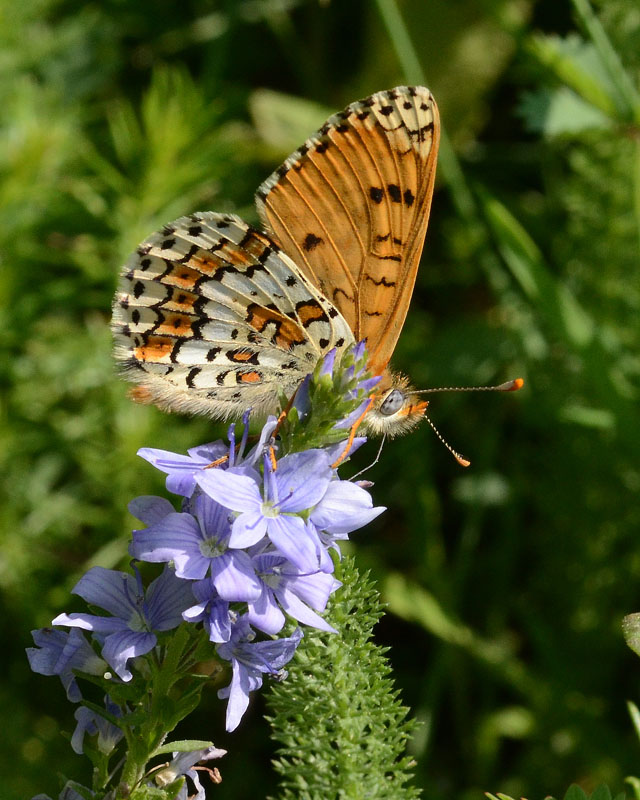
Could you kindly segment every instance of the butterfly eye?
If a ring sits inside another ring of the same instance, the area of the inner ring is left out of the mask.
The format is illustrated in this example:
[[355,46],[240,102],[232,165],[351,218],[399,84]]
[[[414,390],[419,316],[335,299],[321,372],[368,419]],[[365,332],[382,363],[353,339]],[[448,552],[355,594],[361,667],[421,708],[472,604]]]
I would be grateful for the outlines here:
[[403,407],[405,400],[405,396],[403,392],[397,389],[392,389],[382,402],[379,408],[379,413],[384,416],[391,416],[395,414]]

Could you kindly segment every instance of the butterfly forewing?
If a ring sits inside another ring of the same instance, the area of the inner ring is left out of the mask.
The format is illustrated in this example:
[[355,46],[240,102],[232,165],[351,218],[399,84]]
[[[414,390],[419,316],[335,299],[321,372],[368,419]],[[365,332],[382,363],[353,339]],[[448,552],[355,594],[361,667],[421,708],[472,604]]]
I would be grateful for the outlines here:
[[165,409],[206,414],[220,418],[235,416],[250,405],[260,412],[276,411],[281,390],[292,394],[302,377],[313,369],[320,357],[334,347],[341,349],[354,342],[350,328],[334,306],[313,287],[287,255],[269,237],[232,216],[205,212],[178,219],[143,242],[124,267],[114,302],[113,326],[117,355],[126,377],[142,386],[137,396]]
[[261,185],[257,193],[257,205],[264,225],[305,274],[341,312],[357,339],[366,339],[371,358],[370,367],[374,374],[382,372],[391,357],[408,309],[425,236],[434,182],[439,133],[438,111],[430,92],[422,87],[400,87],[352,104],[334,116]]

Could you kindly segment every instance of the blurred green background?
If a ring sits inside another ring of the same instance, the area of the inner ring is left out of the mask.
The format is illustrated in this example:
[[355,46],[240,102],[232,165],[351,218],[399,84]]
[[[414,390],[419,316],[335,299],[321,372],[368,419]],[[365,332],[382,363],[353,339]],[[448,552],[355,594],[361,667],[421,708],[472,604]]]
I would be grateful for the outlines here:
[[[125,506],[135,494],[164,492],[162,477],[134,455],[141,445],[180,450],[218,437],[224,428],[131,404],[112,367],[108,321],[118,267],[148,233],[181,214],[207,209],[235,212],[256,223],[252,191],[330,113],[373,91],[423,79],[437,98],[446,133],[427,241],[412,307],[393,362],[419,387],[499,382],[522,374],[527,384],[518,395],[448,395],[432,400],[431,415],[446,437],[473,462],[461,470],[427,427],[389,444],[370,474],[375,500],[390,510],[353,539],[358,562],[376,575],[390,610],[376,631],[389,653],[403,697],[422,724],[413,743],[418,780],[428,800],[479,798],[486,789],[532,798],[561,793],[574,780],[588,790],[605,780],[618,792],[626,775],[640,772],[640,750],[624,702],[640,699],[640,663],[624,644],[619,623],[624,613],[640,610],[640,434],[639,389],[640,235],[640,7],[635,0],[537,0],[270,0],[102,0],[3,0],[0,4],[0,383],[1,587],[0,798],[22,800],[41,790],[57,796],[57,772],[84,778],[60,730],[73,730],[72,711],[57,680],[31,674],[24,655],[31,631],[71,605],[67,592],[89,565],[121,566],[133,521]],[[229,749],[215,798],[264,797],[277,791],[262,700],[257,698],[239,732],[227,736],[214,693],[182,733]],[[373,459],[372,443],[354,459],[356,471]]]

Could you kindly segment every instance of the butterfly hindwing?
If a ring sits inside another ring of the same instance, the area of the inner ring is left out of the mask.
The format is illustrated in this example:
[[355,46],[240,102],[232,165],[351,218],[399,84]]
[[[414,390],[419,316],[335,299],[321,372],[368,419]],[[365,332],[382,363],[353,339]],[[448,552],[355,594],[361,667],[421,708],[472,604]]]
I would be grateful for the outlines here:
[[354,342],[351,330],[334,306],[313,287],[287,255],[271,239],[234,216],[205,212],[178,219],[142,242],[123,269],[114,302],[113,325],[117,357],[127,378],[139,384],[136,397],[169,410],[208,414],[217,418],[233,417],[250,405],[263,414],[277,409],[280,389],[291,394],[300,381],[332,347],[343,348]]
[[367,339],[371,372],[380,373],[389,362],[408,309],[427,226],[434,181],[439,132],[438,110],[430,92],[423,87],[399,87],[354,103],[333,117],[260,186],[255,199],[264,225],[310,280],[338,307],[358,340]]

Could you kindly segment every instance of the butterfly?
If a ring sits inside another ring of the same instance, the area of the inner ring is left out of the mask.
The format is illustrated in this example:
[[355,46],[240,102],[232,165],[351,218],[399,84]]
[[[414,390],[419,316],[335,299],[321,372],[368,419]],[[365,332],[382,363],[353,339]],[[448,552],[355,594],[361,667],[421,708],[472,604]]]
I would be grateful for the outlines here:
[[406,378],[388,367],[408,310],[425,237],[433,191],[439,136],[439,118],[436,103],[427,88],[401,86],[353,103],[331,117],[258,188],[255,199],[263,230],[251,227],[237,216],[212,212],[194,213],[172,222],[145,240],[123,266],[113,308],[115,355],[124,377],[137,384],[133,398],[170,411],[203,414],[219,419],[239,417],[249,406],[259,415],[277,412],[282,391],[291,396],[302,380],[333,347],[341,354],[357,341],[366,340],[369,372],[382,376],[364,426],[371,432],[392,435],[411,429],[423,416],[427,403],[414,401]]

